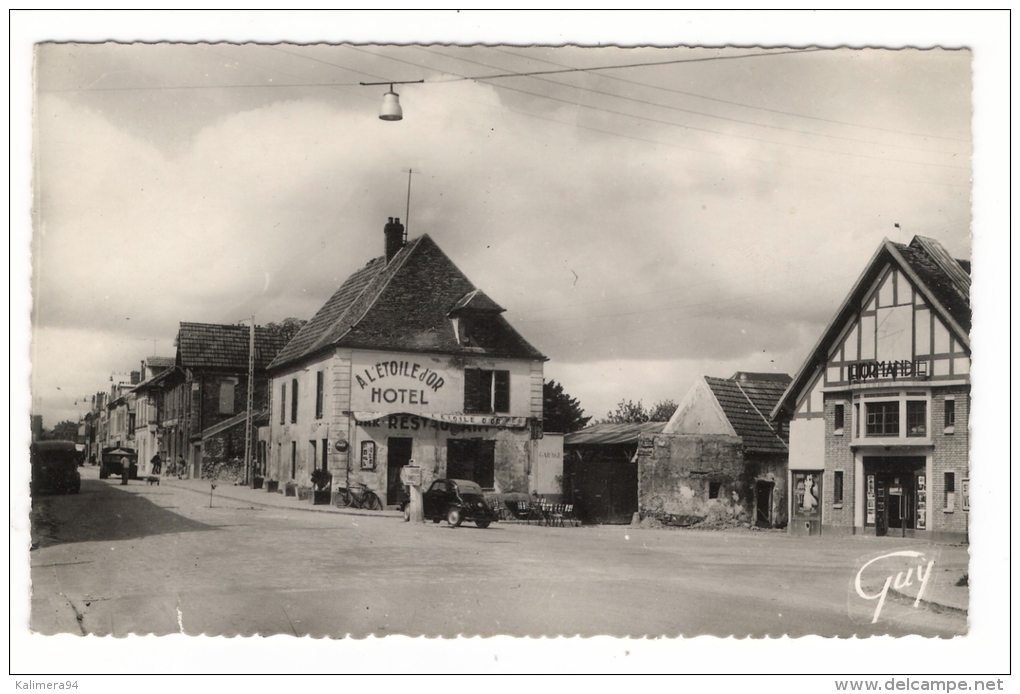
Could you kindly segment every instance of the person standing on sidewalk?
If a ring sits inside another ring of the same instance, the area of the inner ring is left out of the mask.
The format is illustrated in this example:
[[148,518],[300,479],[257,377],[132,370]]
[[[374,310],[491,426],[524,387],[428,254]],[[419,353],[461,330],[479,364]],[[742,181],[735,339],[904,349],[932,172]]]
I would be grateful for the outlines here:
[[179,455],[176,462],[177,470],[176,469],[178,479],[182,479],[184,475],[185,469],[186,464],[183,455]]
[[161,458],[158,452],[152,457],[151,462],[152,467],[151,468],[153,475],[161,475]]

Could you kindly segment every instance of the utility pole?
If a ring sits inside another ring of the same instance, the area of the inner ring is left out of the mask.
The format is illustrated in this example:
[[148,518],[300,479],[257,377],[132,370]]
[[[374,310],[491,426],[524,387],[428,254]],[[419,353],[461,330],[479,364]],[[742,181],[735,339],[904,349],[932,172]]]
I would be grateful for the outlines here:
[[409,234],[409,212],[412,174],[419,174],[422,172],[414,172],[412,167],[405,171],[408,173],[408,183],[405,216],[404,226],[405,228],[404,239],[405,245]]
[[246,485],[253,484],[252,466],[251,462],[253,417],[254,365],[255,361],[255,319],[252,315],[250,324],[249,343],[248,376],[245,429],[245,464],[244,479]]

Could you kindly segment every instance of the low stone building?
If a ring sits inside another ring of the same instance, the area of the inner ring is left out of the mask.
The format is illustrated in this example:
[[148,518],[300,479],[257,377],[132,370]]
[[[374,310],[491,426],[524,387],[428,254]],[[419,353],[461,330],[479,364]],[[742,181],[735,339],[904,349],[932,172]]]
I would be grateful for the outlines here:
[[638,473],[636,461],[639,442],[642,438],[661,433],[666,423],[661,421],[634,423],[599,423],[566,435],[564,439],[563,487],[566,500],[575,505],[576,515],[586,523],[629,523],[638,508]]
[[638,500],[640,514],[671,525],[693,525],[701,523],[750,523],[763,527],[783,527],[787,521],[787,483],[788,438],[786,427],[771,424],[769,416],[791,379],[784,374],[738,372],[728,379],[701,377],[688,392],[672,417],[660,433],[642,436],[637,451]]

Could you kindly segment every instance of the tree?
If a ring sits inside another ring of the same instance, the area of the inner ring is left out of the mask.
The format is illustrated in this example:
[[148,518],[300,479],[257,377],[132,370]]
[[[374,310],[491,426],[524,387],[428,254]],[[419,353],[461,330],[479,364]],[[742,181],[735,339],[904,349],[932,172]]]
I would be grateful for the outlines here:
[[288,317],[279,323],[271,322],[263,326],[270,331],[285,336],[288,341],[293,338],[296,334],[308,321],[294,317]]
[[649,421],[649,414],[640,400],[636,404],[629,400],[625,401],[621,400],[614,411],[607,413],[606,418],[602,421],[605,423],[622,424],[627,423],[641,423]]
[[543,428],[547,431],[561,433],[569,433],[583,428],[592,418],[583,416],[584,412],[577,400],[565,392],[562,385],[551,380],[543,383]]
[[649,421],[658,422],[668,422],[678,407],[677,403],[671,399],[667,399],[656,403],[651,409],[649,413]]
[[48,440],[77,441],[78,428],[78,424],[69,420],[65,420],[55,425],[51,430],[43,432],[42,438]]
[[677,404],[672,400],[660,401],[647,410],[640,399],[636,404],[630,400],[625,401],[621,400],[614,411],[608,413],[603,422],[620,424],[627,423],[662,422],[668,421],[677,408]]

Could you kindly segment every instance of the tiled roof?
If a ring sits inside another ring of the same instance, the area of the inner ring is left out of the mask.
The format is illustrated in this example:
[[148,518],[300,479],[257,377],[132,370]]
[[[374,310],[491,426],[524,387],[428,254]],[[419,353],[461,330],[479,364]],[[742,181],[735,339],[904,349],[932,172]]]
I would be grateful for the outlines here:
[[499,305],[486,295],[479,289],[475,289],[467,294],[455,304],[449,313],[453,314],[459,311],[470,311],[493,312],[501,313],[506,310]]
[[146,365],[151,368],[169,368],[175,365],[175,357],[151,356],[145,359]]
[[[250,327],[246,325],[224,325],[181,322],[178,337],[178,360],[181,366],[192,368],[219,368],[248,370]],[[285,345],[287,337],[257,325],[255,331],[255,369],[265,369]]]
[[971,279],[966,269],[943,248],[937,241],[925,237],[915,236],[910,245],[894,244],[909,266],[962,328],[969,332],[971,325],[970,290]]
[[[466,347],[459,343],[448,314],[455,306],[476,289],[427,234],[410,241],[387,264],[384,257],[376,258],[346,280],[313,318],[299,331],[271,365],[274,369],[302,359],[331,346],[402,351],[422,351],[457,354],[481,352],[490,356],[544,359],[543,355],[520,336],[501,315],[491,315],[487,320],[485,339]],[[480,305],[500,307],[486,297],[478,300]]]
[[642,435],[661,433],[667,422],[646,422],[642,423],[601,423],[564,435],[564,445],[605,445],[636,444]]
[[705,380],[737,435],[741,438],[745,449],[752,452],[775,453],[788,453],[786,432],[782,428],[777,432],[768,421],[771,411],[779,401],[791,379],[783,374],[781,379],[774,374],[766,374],[768,380],[739,379],[739,371],[736,378],[728,379],[705,377]]

